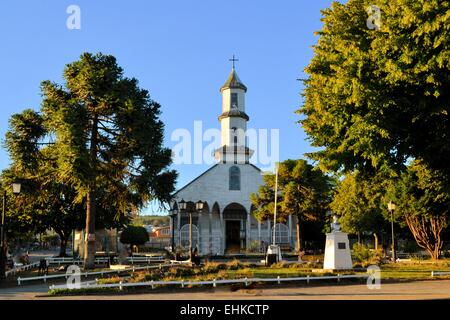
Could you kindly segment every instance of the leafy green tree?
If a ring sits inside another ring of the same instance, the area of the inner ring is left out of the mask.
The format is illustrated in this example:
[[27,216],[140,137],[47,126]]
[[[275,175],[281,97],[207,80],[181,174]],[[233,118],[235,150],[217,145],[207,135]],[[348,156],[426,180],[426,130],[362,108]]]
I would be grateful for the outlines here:
[[85,268],[90,268],[94,266],[96,216],[98,212],[100,192],[117,214],[126,215],[132,208],[139,209],[152,199],[167,203],[173,191],[177,173],[167,168],[171,163],[171,150],[163,147],[163,124],[159,118],[161,106],[150,98],[148,91],[139,88],[137,79],[125,77],[115,58],[109,55],[84,53],[79,60],[67,65],[64,70],[64,87],[46,80],[41,85],[43,98],[40,115],[32,119],[20,131],[26,134],[11,134],[8,146],[12,157],[15,161],[17,171],[24,167],[30,172],[38,172],[37,160],[47,157],[36,142],[50,139],[54,144],[50,155],[54,160],[55,165],[54,170],[58,182],[69,185],[76,191],[76,202],[85,202],[86,214],[85,224],[87,237],[85,252]]
[[433,259],[439,259],[443,244],[442,233],[448,225],[449,219],[450,197],[450,181],[446,175],[443,175],[441,171],[429,169],[422,161],[417,160],[410,165],[407,171],[401,174],[392,184],[387,194],[387,198],[392,199],[396,204],[396,215],[402,218],[408,226],[418,245],[428,251]]
[[131,252],[133,252],[133,246],[142,245],[149,241],[149,235],[147,231],[144,227],[140,226],[129,225],[129,226],[124,229],[121,233],[120,238],[121,243],[125,244],[129,244],[131,248]]
[[[15,238],[26,231],[34,234],[46,232],[49,228],[56,232],[60,240],[60,256],[65,256],[67,243],[71,236],[74,229],[82,229],[85,221],[86,201],[76,202],[77,193],[73,187],[59,182],[55,175],[53,159],[48,157],[45,161],[38,160],[39,169],[35,175],[28,174],[23,170],[18,177],[15,173],[13,161],[11,168],[3,171],[2,178],[8,185],[19,177],[22,179],[22,192],[17,195],[9,194],[8,198],[12,203],[8,207],[6,223],[9,231],[8,238]],[[129,220],[127,216],[117,215],[104,191],[99,189],[98,198],[99,203],[96,218],[96,226],[103,228],[121,227]],[[49,149],[53,148],[50,144],[40,151],[44,154],[48,154]],[[15,132],[14,128],[11,127],[9,133]]]
[[[356,169],[362,172],[373,172],[383,167],[387,167],[402,171],[408,158],[421,159],[432,170],[442,170],[448,174],[450,166],[450,146],[448,139],[450,132],[450,80],[448,71],[450,67],[450,2],[434,0],[350,0],[345,3],[333,2],[330,8],[323,10],[323,25],[318,42],[314,47],[314,56],[305,70],[309,77],[305,82],[304,103],[298,112],[303,117],[300,121],[313,146],[320,147],[319,151],[310,154],[311,158],[319,161],[320,167],[326,170],[350,172]],[[368,28],[367,21],[370,17],[367,11],[369,5],[377,5],[381,11],[381,22],[379,30]]]
[[379,234],[384,231],[385,219],[383,215],[383,201],[385,193],[385,185],[388,180],[382,179],[379,177],[375,178],[365,177],[357,174],[359,172],[354,172],[345,176],[343,180],[339,182],[337,188],[330,206],[333,211],[340,216],[339,221],[343,230],[350,233],[359,235],[362,233],[370,233],[374,235],[376,244],[378,244]]
[[[302,250],[302,244],[301,227],[304,221],[317,221],[324,217],[330,201],[333,184],[333,180],[311,165],[304,160],[286,160],[278,164],[278,186],[277,211],[279,221],[284,221],[288,215],[294,215],[297,219],[297,246],[299,254]],[[264,183],[259,189],[257,193],[251,194],[251,202],[256,208],[254,212],[256,219],[262,220],[273,218],[275,179],[275,174],[264,175]]]

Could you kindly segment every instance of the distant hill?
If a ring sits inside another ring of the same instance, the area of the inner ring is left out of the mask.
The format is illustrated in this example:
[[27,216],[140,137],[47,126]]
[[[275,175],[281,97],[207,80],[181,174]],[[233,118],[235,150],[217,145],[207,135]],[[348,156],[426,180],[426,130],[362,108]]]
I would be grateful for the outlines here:
[[139,216],[132,220],[134,224],[143,225],[153,225],[154,227],[163,226],[169,226],[170,220],[171,219],[167,216],[151,215],[146,215],[142,216]]

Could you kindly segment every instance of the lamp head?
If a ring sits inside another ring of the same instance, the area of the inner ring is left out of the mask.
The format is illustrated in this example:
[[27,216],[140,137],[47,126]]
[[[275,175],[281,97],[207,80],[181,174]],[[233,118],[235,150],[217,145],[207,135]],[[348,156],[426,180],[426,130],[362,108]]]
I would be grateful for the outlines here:
[[388,210],[391,211],[395,210],[396,208],[396,206],[394,202],[390,201],[389,200],[388,206]]
[[21,191],[21,187],[22,185],[20,181],[19,180],[15,180],[12,184],[12,189],[14,194],[19,194]]
[[185,211],[186,209],[186,205],[187,205],[185,201],[184,200],[183,198],[179,203],[179,208],[181,211]]
[[198,211],[202,211],[204,206],[204,204],[200,199],[196,204],[196,210]]

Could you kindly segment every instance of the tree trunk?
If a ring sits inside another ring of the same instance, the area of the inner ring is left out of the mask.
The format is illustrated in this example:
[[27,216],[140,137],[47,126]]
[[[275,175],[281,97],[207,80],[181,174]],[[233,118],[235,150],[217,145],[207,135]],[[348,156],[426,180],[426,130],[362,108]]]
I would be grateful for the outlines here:
[[378,237],[376,233],[373,234],[375,243],[374,242],[375,250],[377,253],[378,251]]
[[87,195],[86,230],[85,248],[84,257],[84,265],[85,269],[93,269],[95,266],[95,227],[96,205],[96,185],[95,187],[96,179],[96,167],[97,155],[98,133],[98,119],[95,114],[93,121],[91,138],[90,145],[90,161],[91,171],[89,185],[89,190]]
[[440,259],[440,251],[443,245],[441,234],[446,225],[446,216],[447,215],[443,214],[438,216],[430,216],[429,221],[424,217],[419,217],[411,215],[406,215],[405,220],[418,245],[426,250],[430,255],[433,260]]
[[296,230],[297,232],[296,242],[297,241],[298,259],[298,261],[301,261],[301,254],[302,250],[301,241],[301,225],[300,218],[299,220],[297,216]]
[[59,257],[64,257],[66,256],[67,240],[68,242],[67,238],[63,235],[59,234],[60,238],[60,246]]

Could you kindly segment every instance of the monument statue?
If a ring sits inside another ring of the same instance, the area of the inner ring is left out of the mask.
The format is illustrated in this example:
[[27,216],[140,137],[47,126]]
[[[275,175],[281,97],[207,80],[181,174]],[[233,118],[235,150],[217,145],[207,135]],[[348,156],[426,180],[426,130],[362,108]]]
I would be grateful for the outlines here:
[[341,228],[338,217],[335,213],[333,216],[333,220],[331,224],[332,233],[333,232],[339,232]]
[[348,234],[341,231],[341,226],[337,215],[330,212],[330,216],[332,213],[332,217],[331,227],[332,231],[326,235],[325,251],[324,260],[324,264],[323,269],[330,270],[347,270],[352,269],[352,264],[351,253],[349,243]]

